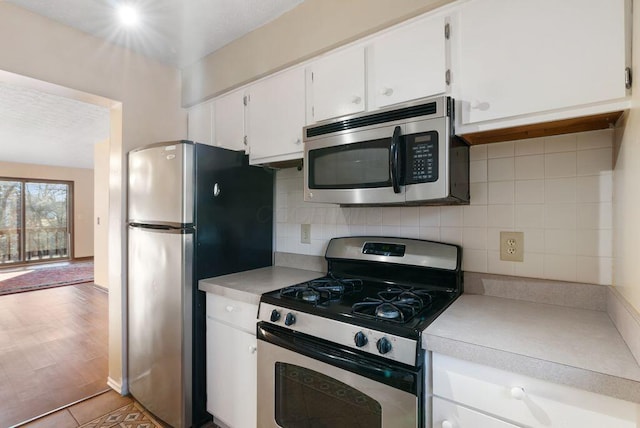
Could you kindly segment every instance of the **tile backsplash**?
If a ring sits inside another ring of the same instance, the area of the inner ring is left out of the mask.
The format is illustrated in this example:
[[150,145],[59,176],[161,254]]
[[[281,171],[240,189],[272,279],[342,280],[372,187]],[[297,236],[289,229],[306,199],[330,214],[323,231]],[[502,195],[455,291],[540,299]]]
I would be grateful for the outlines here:
[[[295,168],[279,170],[276,176],[276,251],[323,256],[328,240],[334,237],[359,235],[396,236],[433,240],[458,244],[463,247],[463,270],[470,271],[610,285],[612,281],[612,169],[613,129],[589,132],[476,146],[471,147],[470,177],[471,203],[465,206],[419,207],[342,207],[331,204],[307,203],[303,202],[303,174]],[[520,231],[524,233],[524,262],[506,262],[499,259],[499,231]],[[301,224],[311,224],[311,244],[301,244]]]

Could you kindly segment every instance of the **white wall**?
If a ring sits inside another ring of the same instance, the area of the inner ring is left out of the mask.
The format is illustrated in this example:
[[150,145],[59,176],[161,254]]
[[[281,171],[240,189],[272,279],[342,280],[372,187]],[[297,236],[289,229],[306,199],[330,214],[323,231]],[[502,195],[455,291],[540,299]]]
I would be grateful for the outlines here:
[[632,107],[627,116],[624,125],[620,128],[615,151],[614,188],[614,223],[615,227],[614,244],[614,284],[623,296],[633,305],[636,310],[640,312],[640,261],[638,255],[638,244],[640,240],[640,106],[640,87],[638,80],[637,72],[640,68],[640,12],[640,0],[634,0],[632,55],[633,69],[636,73],[632,89]]
[[[303,202],[303,175],[294,168],[278,171],[276,178],[276,251],[323,256],[328,241],[331,237],[357,235],[396,236],[425,239],[454,243],[463,246],[463,270],[611,285],[612,277],[612,161],[613,130],[605,130],[544,138],[476,146],[471,147],[471,204],[467,206],[343,208],[335,205]],[[525,252],[523,262],[507,262],[499,260],[499,231],[524,231]],[[311,224],[311,244],[300,244],[300,226],[303,222]]]
[[186,137],[186,114],[180,107],[180,75],[179,71],[55,22],[0,1],[0,69],[114,100],[111,112],[110,168],[109,193],[110,202],[109,245],[109,370],[110,384],[118,389],[126,381],[123,376],[126,349],[122,347],[124,322],[123,308],[125,271],[124,259],[125,251],[125,203],[123,186],[125,171],[123,164],[125,154],[130,149],[153,142],[179,139]]
[[94,283],[104,288],[108,288],[108,271],[109,211],[109,139],[96,144],[94,148],[94,179],[93,183],[94,193],[93,234],[94,232]]
[[73,258],[93,257],[93,226],[92,222],[93,214],[93,170],[82,168],[73,168],[4,162],[0,162],[0,177],[70,181],[73,182],[73,225],[74,231]]

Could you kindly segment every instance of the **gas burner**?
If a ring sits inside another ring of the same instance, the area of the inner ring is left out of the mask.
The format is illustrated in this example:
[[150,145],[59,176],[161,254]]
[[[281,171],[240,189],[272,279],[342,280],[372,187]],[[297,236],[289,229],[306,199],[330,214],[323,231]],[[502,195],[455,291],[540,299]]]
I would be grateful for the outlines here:
[[362,301],[354,304],[351,309],[354,315],[363,317],[396,322],[401,323],[405,323],[409,321],[420,312],[431,305],[433,298],[430,291],[426,290],[418,290],[410,288],[388,288],[377,293],[378,298],[366,298]]
[[400,309],[394,305],[390,303],[384,303],[377,306],[375,310],[375,316],[379,318],[386,319],[390,319],[394,320],[399,318],[403,315]]
[[280,292],[281,296],[287,298],[317,305],[323,305],[333,301],[339,301],[344,295],[362,291],[362,279],[338,278],[330,276],[313,280],[300,284],[284,288]]

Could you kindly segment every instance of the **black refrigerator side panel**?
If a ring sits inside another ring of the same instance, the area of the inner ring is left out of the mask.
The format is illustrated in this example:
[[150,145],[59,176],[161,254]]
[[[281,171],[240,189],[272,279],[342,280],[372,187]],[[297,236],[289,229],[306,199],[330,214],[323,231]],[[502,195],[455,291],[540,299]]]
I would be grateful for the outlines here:
[[[269,266],[272,262],[273,218],[273,171],[248,165],[248,157],[243,153],[196,143],[196,245],[194,257],[196,261],[195,280],[201,279]],[[211,418],[206,409],[206,330],[205,293],[194,287],[195,293],[194,300],[193,407],[194,426]]]
[[196,183],[197,279],[203,279],[272,265],[273,201],[273,171],[259,167],[249,166],[247,156],[242,153],[198,144],[196,148]]

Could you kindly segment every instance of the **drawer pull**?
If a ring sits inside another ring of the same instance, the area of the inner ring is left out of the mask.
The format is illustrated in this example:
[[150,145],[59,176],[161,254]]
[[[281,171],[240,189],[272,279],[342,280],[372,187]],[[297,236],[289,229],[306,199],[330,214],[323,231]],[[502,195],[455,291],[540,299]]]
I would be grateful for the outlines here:
[[227,305],[225,308],[227,312],[232,312],[234,311],[234,307],[231,305]]
[[454,427],[453,423],[447,420],[444,420],[441,425],[442,428],[454,428]]
[[510,391],[511,397],[517,400],[523,400],[525,396],[525,392],[523,388],[521,387],[512,387]]

